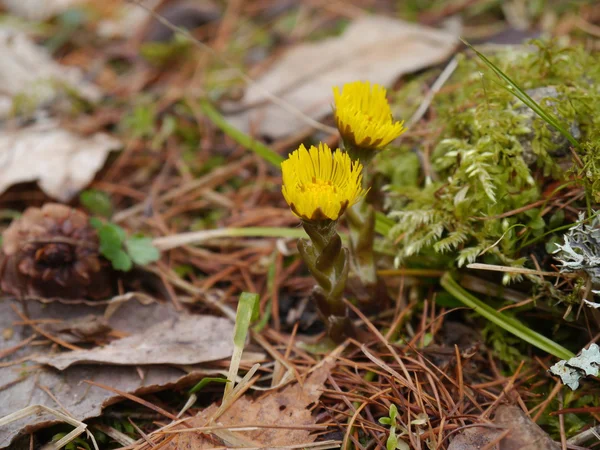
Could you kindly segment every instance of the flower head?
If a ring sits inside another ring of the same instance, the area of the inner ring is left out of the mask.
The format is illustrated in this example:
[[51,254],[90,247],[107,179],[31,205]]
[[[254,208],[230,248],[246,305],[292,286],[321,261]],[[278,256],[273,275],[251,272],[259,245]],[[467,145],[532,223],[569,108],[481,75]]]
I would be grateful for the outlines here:
[[334,99],[335,121],[342,138],[347,145],[373,150],[382,149],[406,130],[402,127],[404,122],[393,121],[390,106],[387,100],[385,88],[377,84],[372,85],[367,81],[358,81],[343,85],[342,91],[337,87],[333,87]]
[[282,191],[286,201],[297,216],[305,220],[337,220],[349,206],[354,205],[365,192],[362,187],[362,165],[358,162],[353,162],[348,154],[338,149],[334,152],[325,144],[321,143],[318,148],[313,146],[308,150],[302,145],[296,150],[281,164],[283,180]]

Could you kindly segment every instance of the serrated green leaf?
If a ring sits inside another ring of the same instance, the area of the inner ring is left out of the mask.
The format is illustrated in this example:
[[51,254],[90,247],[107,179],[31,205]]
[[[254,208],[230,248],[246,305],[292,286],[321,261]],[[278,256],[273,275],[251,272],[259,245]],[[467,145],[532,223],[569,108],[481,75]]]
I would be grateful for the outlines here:
[[134,236],[125,240],[125,246],[129,255],[134,262],[139,265],[145,265],[158,260],[160,257],[160,252],[157,248],[153,246],[151,239],[146,237],[138,237]]
[[91,189],[93,190],[87,190],[82,192],[79,197],[80,201],[85,208],[89,210],[92,214],[108,218],[112,215],[113,207],[109,196],[104,192]]

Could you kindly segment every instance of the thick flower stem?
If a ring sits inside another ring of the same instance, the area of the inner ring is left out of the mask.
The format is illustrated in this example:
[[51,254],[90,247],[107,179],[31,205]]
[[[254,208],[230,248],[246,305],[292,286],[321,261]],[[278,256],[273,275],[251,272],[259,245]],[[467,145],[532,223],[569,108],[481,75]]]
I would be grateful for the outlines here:
[[[349,229],[350,245],[350,259],[352,268],[358,277],[360,284],[357,294],[358,300],[363,304],[372,304],[374,300],[382,290],[376,272],[376,263],[374,251],[375,223],[375,211],[369,200],[370,195],[368,194],[345,212]],[[353,160],[359,160],[363,165],[363,187],[367,187],[369,183],[369,178],[366,168],[376,153],[372,150],[358,147],[344,141],[344,147]]]
[[312,294],[316,302],[319,313],[326,324],[328,336],[336,342],[341,342],[347,337],[353,334],[353,328],[348,316],[347,308],[343,301],[343,294],[348,276],[348,250],[342,246],[341,239],[336,230],[337,222],[328,220],[312,222],[303,221],[303,226],[311,240],[298,240],[298,249],[309,270],[317,282]]
[[375,215],[374,208],[363,199],[360,202],[346,212],[346,216],[350,234],[351,256],[352,258],[351,263],[362,284],[368,289],[374,287],[377,283],[377,278],[374,251]]

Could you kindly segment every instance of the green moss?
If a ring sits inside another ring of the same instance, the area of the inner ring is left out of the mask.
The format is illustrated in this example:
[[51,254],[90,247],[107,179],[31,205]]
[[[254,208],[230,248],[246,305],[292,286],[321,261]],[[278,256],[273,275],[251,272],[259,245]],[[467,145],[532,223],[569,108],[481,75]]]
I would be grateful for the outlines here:
[[[449,254],[458,266],[474,261],[485,252],[487,261],[516,266],[525,264],[519,252],[524,243],[544,234],[548,226],[539,208],[518,213],[510,213],[541,199],[545,189],[551,182],[566,182],[568,173],[565,169],[575,165],[565,140],[557,132],[518,101],[487,68],[475,60],[463,56],[455,73],[435,99],[430,108],[433,117],[427,129],[442,131],[425,144],[432,149],[428,162],[423,142],[418,141],[406,142],[403,147],[385,153],[378,159],[377,167],[389,180],[386,199],[388,215],[397,222],[387,237],[396,244],[398,263],[416,255]],[[488,57],[520,87],[538,96],[537,101],[567,128],[575,126],[584,150],[581,156],[588,168],[590,190],[600,185],[600,159],[592,132],[600,120],[593,111],[600,111],[600,97],[597,87],[600,81],[600,61],[582,48],[563,48],[551,43],[534,42],[532,46],[520,49],[510,48]],[[418,153],[421,161],[416,177],[414,158]]]

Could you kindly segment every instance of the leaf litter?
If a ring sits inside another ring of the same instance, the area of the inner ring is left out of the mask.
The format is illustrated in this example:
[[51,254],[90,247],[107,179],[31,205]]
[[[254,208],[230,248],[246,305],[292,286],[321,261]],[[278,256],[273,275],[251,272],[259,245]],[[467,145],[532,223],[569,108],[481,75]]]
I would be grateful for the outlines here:
[[[184,449],[195,450],[215,448],[222,448],[223,445],[236,447],[240,445],[266,449],[285,448],[302,448],[308,446],[315,441],[316,435],[311,432],[325,429],[315,425],[315,418],[309,407],[319,401],[324,385],[334,364],[331,360],[319,367],[301,383],[297,382],[277,391],[270,391],[256,400],[249,399],[245,396],[238,399],[218,417],[213,417],[219,409],[219,405],[213,404],[194,417],[185,421],[185,425],[192,428],[190,430],[180,429],[167,448],[174,450]],[[206,434],[216,436],[217,442]]]
[[[241,289],[260,293],[262,315],[259,342],[274,359],[273,379],[278,379],[283,366],[292,374],[305,374],[319,359],[299,342],[318,342],[318,328],[285,323],[280,318],[307,299],[310,283],[294,255],[290,241],[272,237],[252,239],[228,235],[230,229],[278,227],[287,231],[298,223],[282,206],[278,178],[263,161],[248,154],[251,144],[232,145],[232,136],[218,133],[212,119],[195,109],[194,93],[198,87],[218,96],[222,86],[211,92],[215,79],[230,81],[231,74],[195,53],[191,60],[180,59],[160,70],[138,61],[128,66],[131,53],[112,59],[110,46],[86,48],[86,37],[99,31],[88,23],[55,55],[89,71],[94,76],[98,56],[109,58],[96,81],[111,95],[103,98],[113,109],[107,115],[96,109],[82,113],[93,131],[112,132],[124,142],[124,150],[96,177],[93,188],[104,191],[114,205],[115,220],[129,232],[139,231],[177,242],[177,232],[219,229],[219,237],[167,246],[160,261],[147,269],[160,276],[166,290],[158,293],[186,309],[204,312],[215,307],[205,294],[216,288],[225,311],[234,305]],[[520,353],[524,347],[495,337],[496,330],[487,327],[483,338],[478,323],[469,316],[461,318],[476,335],[457,347],[439,331],[459,313],[449,310],[457,305],[422,278],[439,277],[425,271],[402,268],[384,281],[399,294],[396,309],[382,308],[373,318],[375,331],[361,339],[374,359],[368,359],[353,345],[347,346],[327,381],[317,405],[307,407],[317,415],[304,431],[321,432],[325,425],[338,442],[344,433],[355,448],[383,448],[392,427],[380,426],[378,418],[389,416],[391,405],[397,405],[397,430],[415,431],[399,437],[413,448],[445,448],[462,427],[479,424],[499,409],[502,401],[528,405],[533,422],[543,423],[556,436],[570,426],[569,433],[588,425],[567,423],[576,415],[566,414],[563,422],[547,414],[561,401],[569,402],[546,372],[548,358]],[[48,314],[34,315],[36,302],[28,301],[29,315],[54,344],[36,333],[34,341],[9,327],[4,334],[7,338],[1,354],[16,364],[8,367],[13,373],[38,370],[17,364],[19,355],[30,355],[31,349],[55,351],[63,343],[74,346],[104,345],[124,336],[125,323],[132,319],[126,308],[113,314],[85,316],[93,306],[80,302],[82,316],[71,323],[46,323],[52,309],[61,305],[42,299]],[[247,24],[262,26],[286,11],[296,12],[297,2],[228,2],[223,20],[215,31],[197,28],[198,36],[212,40],[230,58],[237,45],[249,49]],[[181,368],[148,366],[137,371],[127,366],[74,365],[61,372],[46,367],[37,372],[42,383],[49,374],[60,375],[59,394],[74,389],[64,379],[79,383],[85,369],[93,367],[97,382],[124,392],[143,394],[148,382],[160,371],[174,369],[161,381],[166,383],[186,374]],[[299,37],[310,37],[302,23],[307,16],[309,28],[324,19],[363,16],[366,11],[348,3],[340,14],[336,5],[328,5],[326,11],[300,4]],[[136,103],[142,94],[152,97],[154,112],[147,114],[146,133],[137,133],[135,121],[120,120],[126,112],[115,111]],[[140,426],[133,448],[150,448],[154,442],[176,438],[160,421]],[[16,203],[13,189],[2,197],[2,206],[22,210],[41,197],[37,189],[24,185],[22,195]],[[413,130],[427,153],[432,135],[430,116],[437,115],[435,101]],[[251,377],[257,389],[270,384],[271,362]],[[172,385],[165,408],[175,411],[181,406],[175,398],[183,391]],[[36,384],[30,391],[56,411],[60,408]],[[219,442],[242,430],[203,430]],[[475,1],[458,5],[478,17],[484,2]],[[271,48],[243,52],[264,65],[260,55],[271,57]],[[177,131],[155,145],[153,133],[161,134],[176,122]],[[415,76],[420,90],[427,90],[430,71]],[[477,278],[484,286],[483,291],[506,292],[502,286]],[[453,5],[435,11],[437,19],[457,13]],[[289,150],[292,141],[275,141],[273,150]],[[528,360],[525,372],[512,365],[521,358]],[[211,390],[204,391],[203,405],[213,401]],[[109,403],[118,396],[113,392],[96,403]],[[328,110],[331,86],[321,100]],[[460,85],[445,85],[441,91],[460,90]],[[86,386],[88,395],[103,390],[97,387]],[[256,129],[262,134],[265,124],[254,122]],[[120,376],[132,382],[129,386],[120,385]],[[595,413],[584,408],[577,418]],[[125,416],[135,421],[139,410]],[[569,215],[574,204],[568,203],[565,209]],[[186,414],[198,412],[194,404]],[[111,379],[101,379],[110,369]],[[121,298],[135,294],[122,291]],[[363,319],[359,327],[370,326]],[[78,410],[66,401],[66,408]]]
[[[232,324],[225,319],[201,316],[182,316],[172,308],[159,303],[144,305],[134,300],[121,304],[118,312],[105,320],[112,330],[133,334],[105,346],[89,350],[80,350],[48,355],[27,347],[15,348],[31,335],[26,328],[15,327],[14,323],[22,321],[13,308],[18,304],[4,299],[0,303],[0,329],[4,338],[0,347],[0,353],[4,358],[0,367],[1,393],[0,418],[31,406],[42,405],[52,409],[59,407],[75,419],[80,421],[99,416],[105,407],[119,400],[120,396],[110,391],[84,383],[88,380],[119,391],[140,395],[196,382],[203,377],[206,368],[198,364],[229,357],[232,351],[231,338]],[[86,305],[65,305],[57,302],[45,305],[31,300],[28,305],[30,323],[49,321],[64,321],[72,324],[78,320],[89,325],[103,317],[103,308]],[[56,417],[44,413],[18,420],[0,428],[0,447],[7,446],[16,436],[57,422]],[[39,360],[66,369],[58,371],[46,366],[30,365],[24,362]],[[89,360],[97,361],[102,364],[91,364]],[[69,367],[71,363],[86,363]],[[169,329],[169,336],[163,335]],[[157,355],[159,349],[164,351]]]
[[[316,43],[302,43],[291,49],[283,56],[263,75],[248,87],[240,103],[225,105],[226,117],[235,127],[247,132],[251,129],[263,137],[280,138],[305,128],[305,117],[319,120],[331,112],[331,97],[332,87],[356,80],[367,80],[388,87],[400,76],[443,62],[451,55],[458,43],[458,28],[455,24],[448,30],[440,30],[382,16],[370,15],[353,21],[341,36],[329,38]],[[271,103],[265,92],[273,93],[297,110],[300,114],[284,110],[278,105]]]

